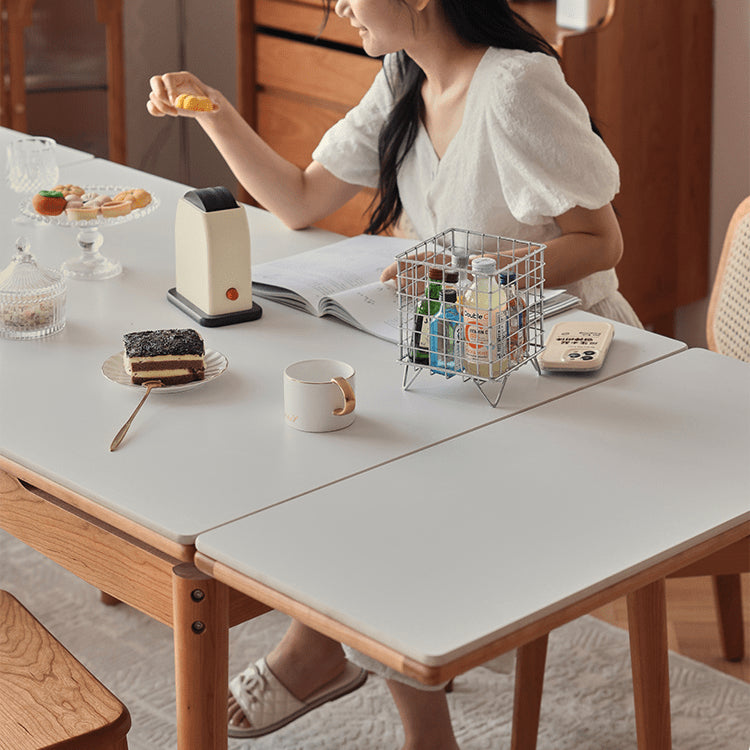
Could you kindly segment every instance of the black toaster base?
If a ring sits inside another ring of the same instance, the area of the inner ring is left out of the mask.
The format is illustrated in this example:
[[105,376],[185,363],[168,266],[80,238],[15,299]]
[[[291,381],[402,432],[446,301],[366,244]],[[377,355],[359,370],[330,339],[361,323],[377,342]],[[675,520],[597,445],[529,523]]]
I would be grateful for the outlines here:
[[257,303],[253,303],[251,308],[235,312],[216,315],[209,315],[199,308],[178,292],[175,288],[170,288],[167,294],[167,299],[194,320],[204,327],[217,327],[255,320],[262,316],[262,309]]

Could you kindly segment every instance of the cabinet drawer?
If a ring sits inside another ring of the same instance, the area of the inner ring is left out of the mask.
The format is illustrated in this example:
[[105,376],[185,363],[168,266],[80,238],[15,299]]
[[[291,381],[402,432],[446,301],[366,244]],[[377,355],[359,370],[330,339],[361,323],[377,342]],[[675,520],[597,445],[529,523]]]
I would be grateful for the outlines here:
[[257,38],[257,84],[265,88],[282,89],[306,97],[331,103],[343,112],[354,106],[369,87],[381,66],[380,61],[362,56],[289,40],[259,34]]
[[306,167],[311,161],[311,154],[325,132],[343,116],[341,112],[312,104],[308,102],[286,97],[278,92],[259,92],[257,97],[258,109],[258,133],[263,139],[285,158],[302,168]]
[[347,20],[338,17],[333,11],[333,4],[325,28],[321,31],[324,14],[320,0],[312,2],[296,2],[292,0],[255,0],[255,23],[259,26],[268,27],[303,35],[313,38],[319,35],[321,39],[349,45],[357,49],[361,48],[361,40],[359,34]]
[[[310,164],[312,152],[326,130],[343,116],[341,112],[312,104],[298,99],[288,98],[282,94],[258,92],[258,133],[272,148],[285,158],[302,168]],[[346,235],[355,235],[363,232],[367,223],[365,215],[375,190],[365,189],[332,215],[319,222],[317,226]]]

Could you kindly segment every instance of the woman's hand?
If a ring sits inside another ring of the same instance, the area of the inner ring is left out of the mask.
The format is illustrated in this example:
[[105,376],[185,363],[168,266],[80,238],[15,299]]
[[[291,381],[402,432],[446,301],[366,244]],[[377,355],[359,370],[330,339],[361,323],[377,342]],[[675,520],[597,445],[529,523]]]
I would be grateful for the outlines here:
[[209,97],[218,110],[220,106],[221,93],[207,86],[191,73],[183,71],[170,73],[151,77],[150,82],[151,90],[147,104],[147,109],[151,115],[156,117],[171,116],[195,116],[207,113],[177,108],[174,103],[180,94]]
[[398,264],[394,261],[395,262],[385,268],[381,274],[380,281],[383,282],[387,282],[396,279],[398,272]]
[[399,284],[400,289],[408,294],[420,296],[426,285],[428,274],[428,269],[433,266],[444,268],[450,267],[451,261],[451,256],[441,252],[437,252],[434,248],[424,249],[417,251],[411,252],[399,261],[395,261],[383,270],[379,280],[384,283],[394,280]]

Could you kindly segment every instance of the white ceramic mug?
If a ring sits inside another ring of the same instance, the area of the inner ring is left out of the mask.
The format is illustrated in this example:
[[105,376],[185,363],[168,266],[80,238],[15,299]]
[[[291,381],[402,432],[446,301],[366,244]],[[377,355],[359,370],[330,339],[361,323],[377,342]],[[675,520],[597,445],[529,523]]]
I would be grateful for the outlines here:
[[324,432],[342,429],[352,424],[355,417],[354,411],[356,403],[354,388],[355,372],[352,366],[344,362],[328,359],[312,359],[297,362],[288,366],[284,372],[284,398],[285,420],[288,425],[298,430],[310,432]]

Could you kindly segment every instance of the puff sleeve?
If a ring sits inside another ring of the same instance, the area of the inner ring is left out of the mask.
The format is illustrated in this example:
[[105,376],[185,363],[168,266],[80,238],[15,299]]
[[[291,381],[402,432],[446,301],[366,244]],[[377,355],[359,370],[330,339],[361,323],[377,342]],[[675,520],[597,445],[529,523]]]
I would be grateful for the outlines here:
[[487,125],[498,135],[492,139],[493,154],[507,205],[518,222],[534,225],[561,214],[576,206],[592,209],[600,208],[610,202],[619,189],[619,170],[616,162],[601,138],[592,131],[588,111],[579,97],[565,81],[559,65],[553,57],[539,53],[514,56],[500,73],[500,85],[493,87],[493,101],[486,111],[493,121]]
[[393,105],[393,98],[386,74],[388,66],[388,56],[386,61],[361,101],[325,133],[312,155],[313,159],[318,162],[336,177],[348,183],[372,187],[377,187],[379,175],[378,138],[382,127]]

